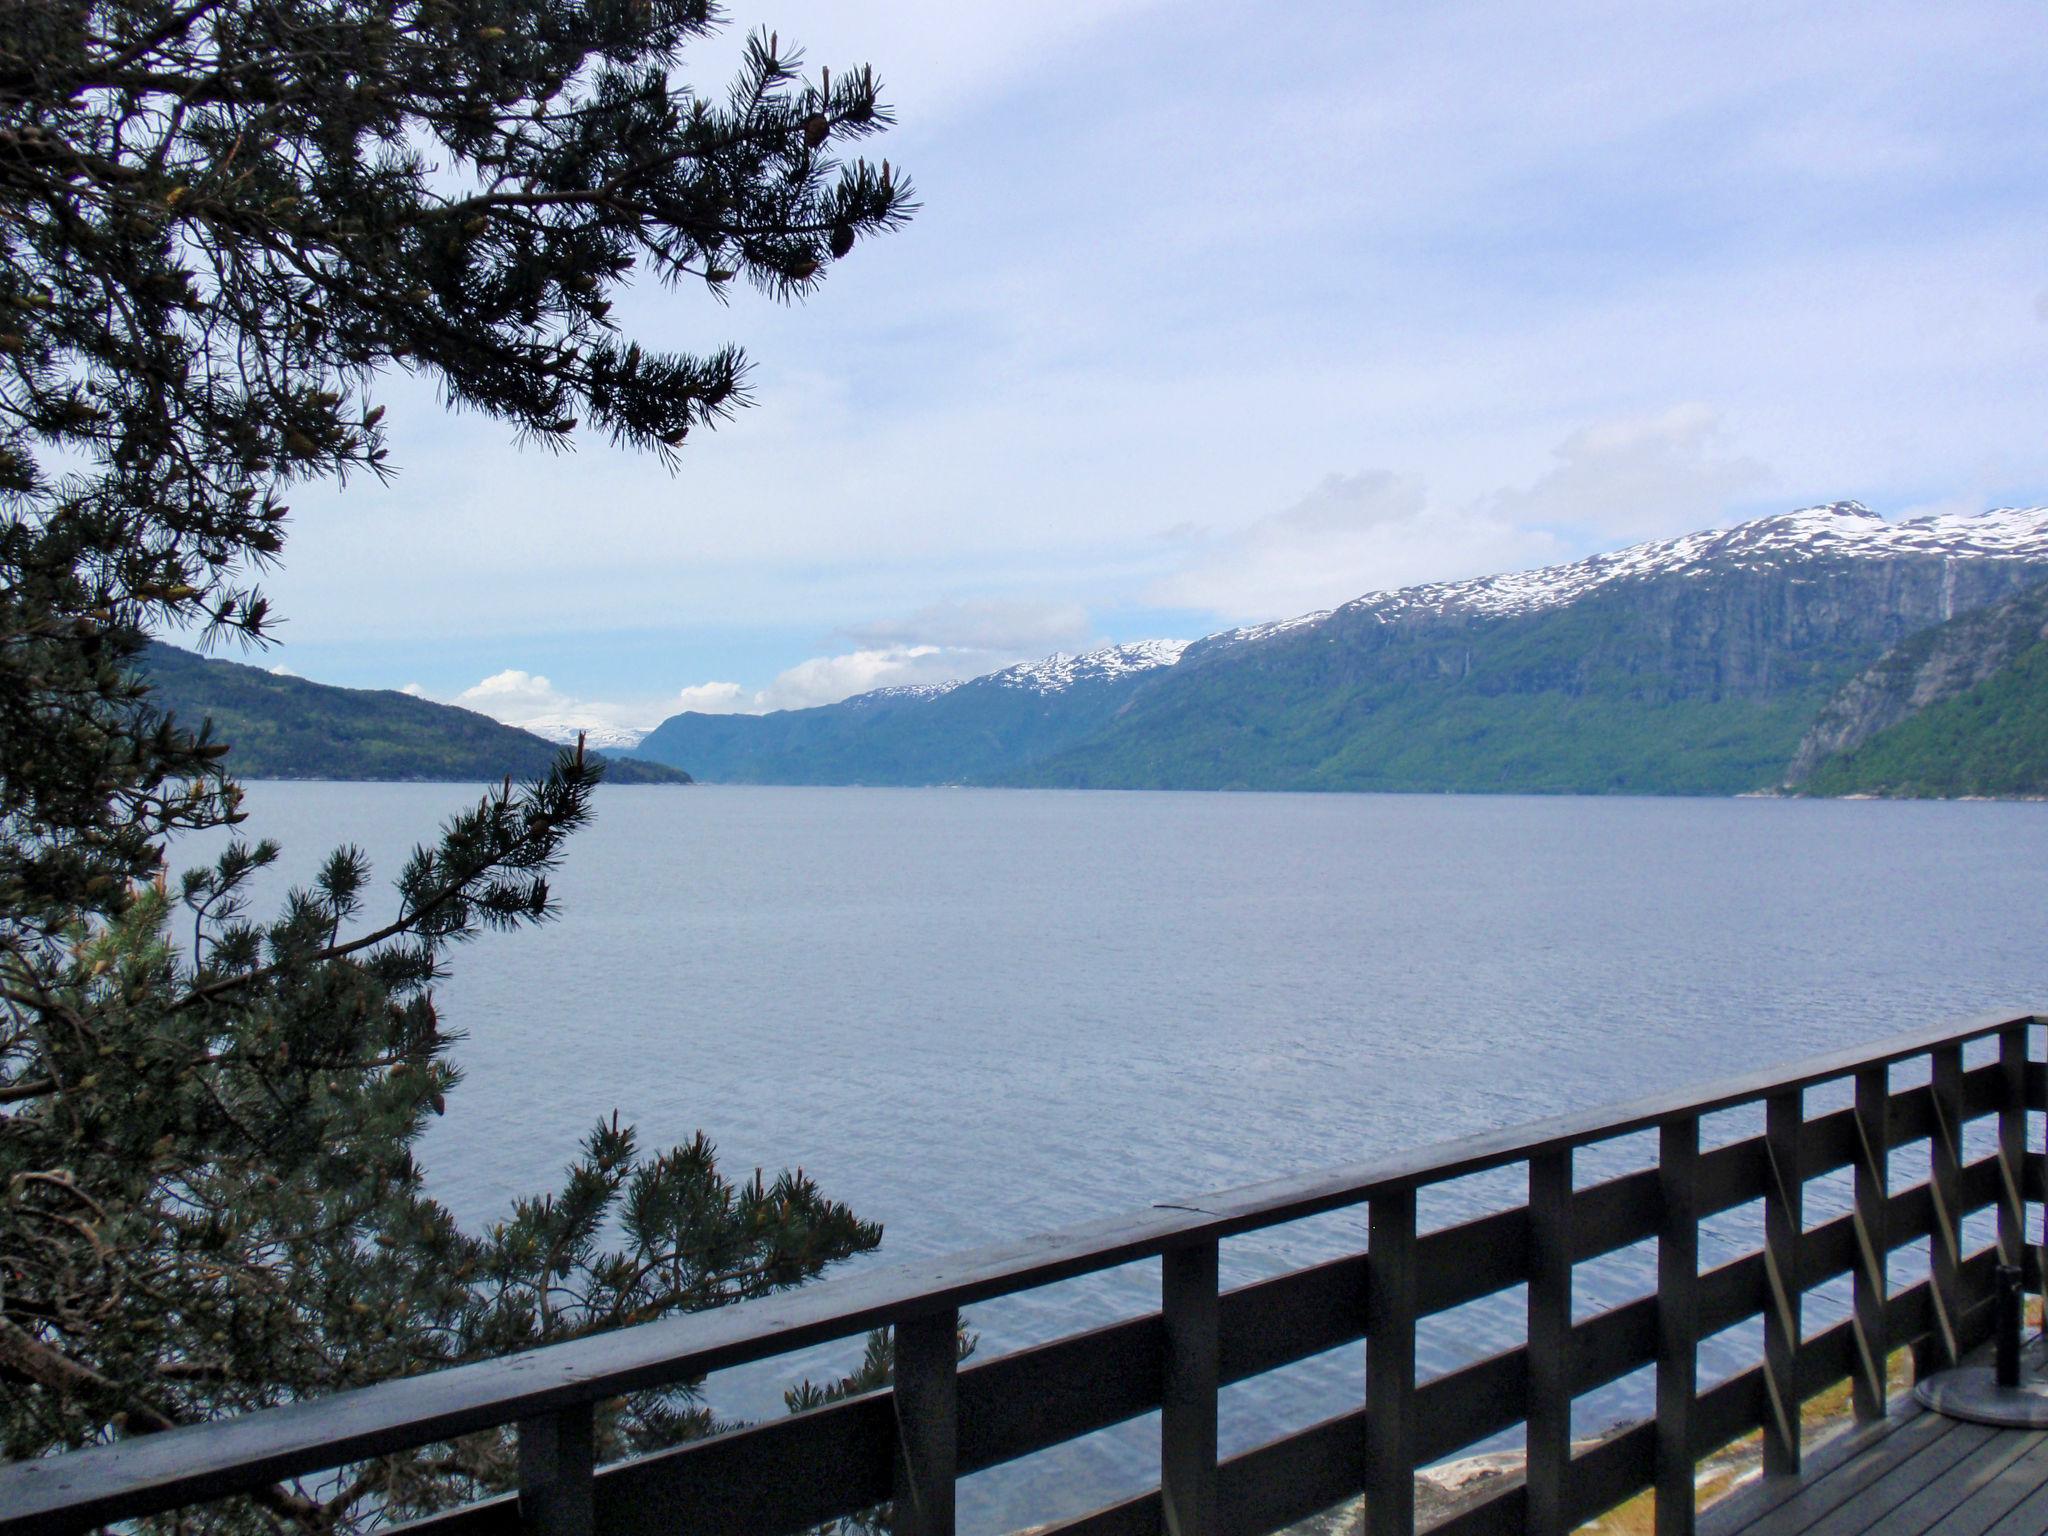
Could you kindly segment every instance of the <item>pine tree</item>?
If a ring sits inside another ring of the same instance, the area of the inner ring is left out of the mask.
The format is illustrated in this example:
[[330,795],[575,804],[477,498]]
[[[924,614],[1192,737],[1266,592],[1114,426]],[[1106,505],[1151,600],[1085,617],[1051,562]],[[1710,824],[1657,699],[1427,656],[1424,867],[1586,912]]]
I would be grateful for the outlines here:
[[[773,35],[751,38],[739,79],[717,100],[675,80],[682,49],[718,22],[710,0],[5,0],[0,13],[0,1199],[0,1431],[15,1458],[269,1405],[797,1285],[881,1236],[799,1174],[732,1184],[706,1140],[651,1155],[613,1118],[596,1124],[554,1194],[523,1202],[487,1233],[465,1233],[426,1193],[409,1148],[458,1080],[432,987],[462,939],[551,916],[548,875],[590,810],[600,766],[576,750],[536,783],[502,786],[416,851],[397,878],[397,918],[366,925],[366,861],[344,847],[270,919],[251,914],[250,882],[280,851],[235,837],[211,867],[173,877],[165,839],[242,817],[226,743],[155,708],[132,665],[150,635],[177,630],[261,643],[271,618],[256,577],[282,554],[292,482],[388,472],[375,381],[393,367],[434,377],[448,397],[550,447],[590,430],[674,462],[687,437],[745,402],[745,360],[735,349],[664,354],[617,333],[610,296],[635,277],[801,297],[859,242],[908,217],[910,190],[890,169],[839,152],[890,121],[867,69],[811,75]],[[217,1529],[335,1528],[439,1507],[507,1483],[507,1443],[487,1435],[213,1512]],[[664,1445],[708,1426],[707,1410],[687,1390],[615,1404],[603,1421],[609,1451]]]

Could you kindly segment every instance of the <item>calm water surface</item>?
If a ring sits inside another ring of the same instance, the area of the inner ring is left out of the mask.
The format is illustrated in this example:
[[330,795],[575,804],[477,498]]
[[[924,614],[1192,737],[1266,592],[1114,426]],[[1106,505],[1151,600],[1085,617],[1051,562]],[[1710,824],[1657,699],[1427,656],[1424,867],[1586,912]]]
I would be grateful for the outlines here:
[[[655,1145],[707,1131],[733,1174],[797,1164],[887,1232],[879,1262],[987,1244],[1108,1214],[1719,1076],[1969,1013],[2048,1000],[2048,805],[652,787],[608,789],[556,884],[564,917],[542,931],[486,938],[458,954],[439,999],[468,1078],[421,1148],[436,1193],[473,1224],[553,1182],[589,1124],[615,1108]],[[300,879],[337,840],[363,843],[384,872],[475,791],[454,785],[252,785],[252,833],[279,837]],[[965,1524],[990,1530],[1082,1511],[1156,1477],[1147,1423],[964,1483]],[[1156,1268],[1136,1266],[972,1313],[984,1354],[1156,1305]],[[1226,1393],[1225,1451],[1355,1405],[1363,1375],[1356,1347]],[[1362,1245],[1361,1223],[1348,1216],[1225,1245],[1226,1283]],[[1518,1341],[1521,1309],[1513,1295],[1442,1319],[1421,1341],[1427,1371]],[[730,1414],[775,1414],[786,1370],[712,1381],[713,1405]],[[1640,1284],[1644,1254],[1580,1271],[1588,1306]],[[1443,1221],[1513,1188],[1475,1182],[1425,1203],[1424,1221]],[[1583,1408],[1591,1426],[1642,1408],[1645,1384],[1631,1380]],[[850,1362],[841,1349],[804,1358],[818,1372]]]

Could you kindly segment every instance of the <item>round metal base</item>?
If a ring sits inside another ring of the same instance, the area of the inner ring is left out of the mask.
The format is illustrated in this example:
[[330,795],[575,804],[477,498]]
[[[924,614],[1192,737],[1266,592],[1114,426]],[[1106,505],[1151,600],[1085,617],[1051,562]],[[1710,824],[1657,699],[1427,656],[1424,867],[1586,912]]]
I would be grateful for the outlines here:
[[2048,1383],[2037,1373],[2042,1362],[2039,1348],[2030,1348],[2023,1353],[2020,1384],[2008,1389],[1997,1385],[1993,1368],[1986,1366],[1963,1366],[1931,1376],[1915,1384],[1914,1395],[1923,1406],[1953,1418],[1996,1427],[2048,1428]]

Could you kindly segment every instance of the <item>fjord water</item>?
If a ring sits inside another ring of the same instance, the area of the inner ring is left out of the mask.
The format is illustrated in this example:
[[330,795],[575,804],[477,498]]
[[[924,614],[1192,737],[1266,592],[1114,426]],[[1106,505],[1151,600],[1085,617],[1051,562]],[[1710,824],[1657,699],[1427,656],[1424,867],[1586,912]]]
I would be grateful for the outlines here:
[[[797,1164],[887,1232],[879,1263],[991,1243],[1231,1186],[1701,1081],[1979,1011],[2048,1001],[2048,805],[699,787],[607,789],[557,881],[561,921],[459,950],[438,997],[467,1077],[420,1150],[434,1191],[472,1224],[551,1184],[592,1121],[616,1108],[654,1146],[708,1132],[733,1175]],[[278,837],[301,879],[335,841],[361,842],[383,873],[474,791],[455,785],[251,785],[251,833]],[[1152,1430],[1145,1423],[963,1484],[964,1523],[988,1530],[1075,1513],[1147,1482]],[[1156,1266],[1137,1266],[971,1313],[984,1355],[1157,1305]],[[1356,1405],[1363,1374],[1355,1348],[1225,1393],[1225,1452]],[[1363,1245],[1360,1219],[1225,1244],[1226,1284]],[[1520,1340],[1513,1295],[1433,1324],[1420,1345],[1425,1373]],[[730,1415],[778,1414],[782,1371],[712,1382],[713,1406]],[[1582,1312],[1643,1282],[1639,1256],[1581,1270]],[[1426,1225],[1458,1218],[1463,1200],[1514,1201],[1515,1186],[1482,1181],[1424,1202]],[[1592,1424],[1642,1408],[1640,1381],[1595,1404]],[[805,1357],[814,1374],[850,1363],[844,1349]]]

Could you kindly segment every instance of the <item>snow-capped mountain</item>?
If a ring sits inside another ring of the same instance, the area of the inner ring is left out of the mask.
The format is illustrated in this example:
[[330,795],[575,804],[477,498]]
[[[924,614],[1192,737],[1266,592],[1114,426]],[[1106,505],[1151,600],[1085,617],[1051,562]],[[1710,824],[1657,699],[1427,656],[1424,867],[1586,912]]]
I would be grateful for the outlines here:
[[1889,520],[1856,502],[1836,502],[1531,570],[1371,593],[1329,610],[1215,634],[1189,645],[1166,640],[1049,657],[956,683],[879,690],[827,707],[741,719],[678,715],[648,737],[640,751],[709,779],[825,783],[1028,783],[1081,786],[1727,792],[1776,784],[1804,729],[1837,688],[1911,634],[2048,581],[2048,507]]
[[1112,681],[1176,664],[1190,643],[1183,640],[1162,639],[1102,647],[1080,654],[1057,652],[1036,661],[1017,664],[980,676],[934,683],[898,685],[870,691],[845,702],[874,703],[940,697],[966,686],[1012,689],[1044,695],[1060,693],[1086,683]]
[[1047,694],[1065,691],[1083,683],[1114,680],[1177,664],[1189,644],[1186,640],[1161,639],[1104,647],[1077,656],[1059,652],[1039,661],[1016,665],[989,675],[984,681],[995,686]]
[[1420,614],[1501,617],[1528,615],[1568,605],[1614,583],[1668,576],[1698,577],[1713,571],[1769,569],[1796,562],[1833,558],[1889,560],[1912,555],[1938,555],[1946,558],[2031,561],[2048,559],[2048,507],[2002,508],[1979,514],[1940,514],[1894,522],[1853,500],[1795,510],[1716,530],[1645,543],[1567,563],[1532,570],[1369,593],[1340,606],[1279,621],[1221,632],[1200,642],[1204,650],[1257,641],[1320,624],[1338,615],[1369,617],[1388,624]]
[[544,718],[522,723],[521,728],[552,742],[564,745],[573,745],[581,733],[589,749],[608,752],[631,752],[650,734],[647,730],[598,724],[564,718]]

